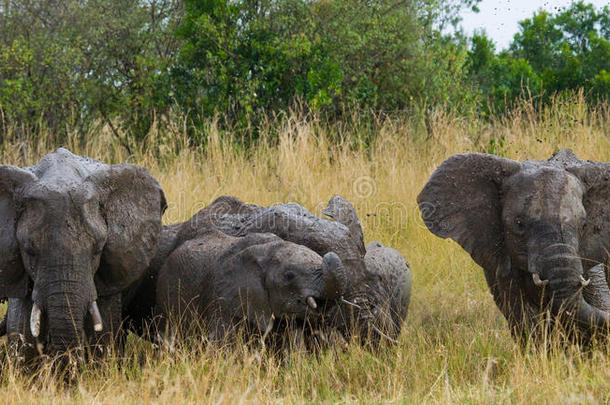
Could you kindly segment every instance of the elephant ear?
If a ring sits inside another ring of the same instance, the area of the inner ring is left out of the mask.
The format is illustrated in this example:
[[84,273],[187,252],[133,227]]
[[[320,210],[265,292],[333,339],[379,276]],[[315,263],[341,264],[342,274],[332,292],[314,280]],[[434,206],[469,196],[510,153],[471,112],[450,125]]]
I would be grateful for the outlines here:
[[98,295],[103,296],[118,294],[141,276],[150,263],[156,252],[161,230],[161,218],[167,206],[164,194],[159,184],[146,169],[132,164],[120,164],[109,166],[105,165],[90,176],[89,180],[95,183],[101,190],[101,204],[107,227],[107,240],[102,254],[100,266],[95,278]]
[[364,256],[366,252],[364,245],[364,240],[362,227],[355,209],[352,204],[339,195],[334,195],[323,212],[323,214],[345,225],[349,230],[361,251],[362,256]]
[[36,179],[34,175],[29,171],[12,166],[4,165],[0,165],[0,298],[21,298],[27,295],[28,291],[28,276],[23,267],[21,259],[19,246],[16,239],[16,221],[18,214],[15,202],[16,196],[20,188]]
[[494,271],[505,261],[503,226],[501,220],[502,207],[501,202],[501,187],[504,179],[519,170],[521,163],[491,155],[481,154],[462,154],[452,156],[438,167],[422,190],[417,199],[424,223],[432,233],[442,238],[451,238],[462,246],[471,256],[475,262],[485,269]]
[[585,189],[583,200],[583,205],[587,214],[586,220],[580,242],[581,246],[581,255],[586,259],[584,262],[586,267],[591,267],[597,263],[608,263],[610,259],[610,163],[605,163],[578,161],[573,161],[568,163],[566,169],[580,179]]
[[273,326],[274,315],[271,309],[270,297],[267,282],[269,266],[274,264],[272,252],[282,241],[274,234],[251,234],[239,241],[233,248],[231,253],[227,256],[221,257],[218,263],[226,269],[224,274],[229,276],[217,281],[219,285],[215,285],[217,295],[223,297],[223,301],[229,303],[239,303],[241,314],[246,316],[250,324],[256,325],[261,334]]

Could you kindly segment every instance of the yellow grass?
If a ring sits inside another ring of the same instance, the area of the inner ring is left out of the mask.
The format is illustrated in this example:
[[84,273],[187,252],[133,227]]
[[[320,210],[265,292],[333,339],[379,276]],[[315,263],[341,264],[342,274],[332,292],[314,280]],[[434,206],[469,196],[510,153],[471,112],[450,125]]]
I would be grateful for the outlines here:
[[[367,241],[378,240],[401,251],[413,266],[413,291],[410,312],[397,347],[385,347],[376,353],[351,344],[347,351],[329,350],[318,355],[294,353],[285,358],[270,356],[254,348],[215,349],[203,346],[180,350],[173,354],[156,351],[148,344],[132,338],[122,361],[112,356],[102,364],[87,366],[73,388],[55,384],[47,371],[30,378],[14,371],[7,361],[3,365],[0,389],[0,401],[8,403],[106,403],[110,404],[185,403],[408,403],[594,403],[610,401],[610,350],[602,346],[584,355],[575,347],[562,348],[552,344],[550,350],[522,349],[511,340],[506,324],[487,290],[482,271],[457,244],[433,237],[423,226],[414,199],[435,167],[447,157],[457,152],[492,151],[514,159],[546,159],[559,148],[571,148],[583,159],[610,161],[610,109],[606,104],[590,112],[580,97],[556,101],[551,107],[538,111],[526,103],[512,117],[490,123],[471,121],[435,112],[428,126],[408,120],[377,122],[374,141],[368,146],[352,139],[364,136],[348,126],[329,128],[314,118],[299,118],[298,113],[280,123],[271,123],[257,143],[248,151],[230,144],[230,134],[220,132],[212,122],[207,131],[209,138],[205,150],[188,146],[178,119],[167,131],[152,131],[146,144],[129,157],[106,129],[90,135],[88,143],[67,145],[75,152],[111,162],[128,161],[144,165],[160,180],[170,204],[165,222],[182,221],[220,195],[231,194],[251,203],[266,205],[291,201],[302,204],[318,215],[331,196],[338,193],[353,202],[360,216]],[[1,163],[31,164],[54,148],[47,143],[20,141],[9,134],[1,150]]]

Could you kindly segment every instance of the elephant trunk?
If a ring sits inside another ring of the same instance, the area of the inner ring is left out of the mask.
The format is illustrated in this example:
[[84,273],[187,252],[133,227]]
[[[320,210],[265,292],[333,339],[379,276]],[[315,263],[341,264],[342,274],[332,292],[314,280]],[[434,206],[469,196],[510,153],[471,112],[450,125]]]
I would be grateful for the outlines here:
[[51,351],[63,352],[82,346],[82,339],[84,324],[85,313],[87,305],[86,301],[83,297],[73,293],[64,291],[57,291],[59,292],[49,294],[46,308],[47,314],[46,318],[48,323],[48,335]]
[[324,285],[322,296],[326,299],[337,299],[343,295],[347,285],[347,281],[344,267],[340,258],[333,252],[328,252],[323,258],[322,270]]
[[[610,313],[591,304],[584,298],[588,294],[583,294],[589,286],[591,280],[584,277],[582,262],[574,248],[564,244],[558,243],[544,249],[540,266],[536,266],[536,262],[530,263],[534,284],[548,289],[551,300],[551,311],[556,316],[563,317],[567,314],[584,332],[593,327],[605,327],[610,325]],[[538,267],[541,271],[542,275],[537,272]],[[608,301],[610,297],[605,297]]]
[[46,332],[46,341],[49,345],[48,350],[51,354],[67,352],[76,349],[80,351],[83,347],[83,333],[85,329],[85,320],[88,310],[93,321],[93,326],[96,331],[101,330],[101,317],[95,301],[96,293],[93,280],[82,280],[82,277],[72,278],[65,277],[58,279],[36,283],[32,296],[34,303],[30,320],[30,325],[33,336],[42,329]]

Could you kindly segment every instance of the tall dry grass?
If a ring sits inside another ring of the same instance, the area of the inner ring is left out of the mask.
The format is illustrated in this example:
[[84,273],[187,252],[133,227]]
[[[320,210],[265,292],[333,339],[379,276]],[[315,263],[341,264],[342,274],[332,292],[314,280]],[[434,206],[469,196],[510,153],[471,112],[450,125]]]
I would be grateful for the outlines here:
[[[410,312],[398,345],[372,352],[353,344],[346,351],[330,350],[317,354],[293,353],[282,359],[254,348],[240,347],[222,350],[198,345],[171,354],[154,350],[150,345],[133,337],[122,360],[112,356],[102,364],[87,365],[75,386],[67,388],[55,382],[48,371],[29,377],[16,372],[7,361],[3,365],[0,389],[0,401],[10,403],[227,403],[356,403],[514,403],[594,403],[610,401],[610,351],[603,346],[583,354],[577,347],[521,348],[511,340],[506,324],[489,294],[482,272],[457,244],[436,238],[423,227],[414,200],[436,165],[455,152],[493,152],[513,159],[546,159],[559,148],[571,148],[583,159],[610,161],[610,106],[587,107],[582,97],[558,99],[551,105],[538,110],[526,102],[510,116],[490,122],[471,121],[439,112],[432,114],[427,126],[412,120],[380,120],[373,128],[374,139],[369,145],[355,126],[327,126],[314,117],[303,118],[296,114],[271,124],[249,150],[233,145],[230,134],[209,124],[206,149],[189,147],[179,120],[167,124],[165,131],[152,131],[145,145],[129,156],[108,130],[90,134],[87,142],[70,141],[67,146],[76,152],[110,162],[129,161],[146,166],[160,180],[170,204],[165,222],[182,221],[220,195],[229,194],[258,205],[296,201],[318,214],[332,195],[340,194],[353,202],[360,216],[367,241],[378,240],[401,251],[410,261],[413,273],[413,291]],[[1,149],[2,163],[32,164],[55,146],[15,139],[9,133]]]

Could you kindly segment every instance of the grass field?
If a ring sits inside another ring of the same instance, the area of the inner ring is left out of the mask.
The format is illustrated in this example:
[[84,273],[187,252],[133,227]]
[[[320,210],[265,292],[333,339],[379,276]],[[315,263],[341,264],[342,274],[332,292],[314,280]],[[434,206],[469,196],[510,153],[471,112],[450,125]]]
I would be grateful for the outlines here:
[[[190,403],[423,403],[597,403],[610,401],[610,350],[605,346],[582,355],[576,347],[564,348],[551,344],[549,349],[521,348],[512,341],[505,322],[488,292],[482,271],[457,244],[436,238],[423,227],[414,199],[435,167],[447,157],[457,152],[492,152],[516,159],[548,159],[558,148],[572,148],[581,159],[610,161],[610,106],[588,109],[579,96],[538,111],[526,103],[513,116],[492,122],[470,121],[438,113],[432,115],[428,126],[407,119],[379,122],[374,128],[351,126],[329,128],[314,118],[302,119],[297,115],[280,123],[271,123],[259,141],[249,150],[237,147],[211,124],[206,150],[188,147],[179,122],[163,133],[152,130],[146,147],[128,156],[106,129],[90,135],[88,143],[67,145],[75,152],[107,161],[129,161],[147,166],[164,187],[170,206],[164,219],[168,223],[184,220],[220,195],[229,194],[259,205],[296,201],[318,214],[331,196],[338,193],[354,203],[363,224],[366,241],[378,240],[401,251],[412,265],[413,291],[410,312],[398,345],[383,347],[376,353],[353,344],[346,350],[328,350],[317,355],[296,352],[282,359],[251,348],[218,350],[201,346],[171,354],[155,351],[148,344],[132,338],[123,359],[112,356],[102,364],[86,366],[76,385],[68,388],[54,382],[47,370],[33,376],[22,376],[7,363],[2,366],[0,403],[101,403],[107,404]],[[55,146],[15,139],[9,135],[1,148],[1,163],[31,164]],[[375,135],[371,144],[358,141]]]

